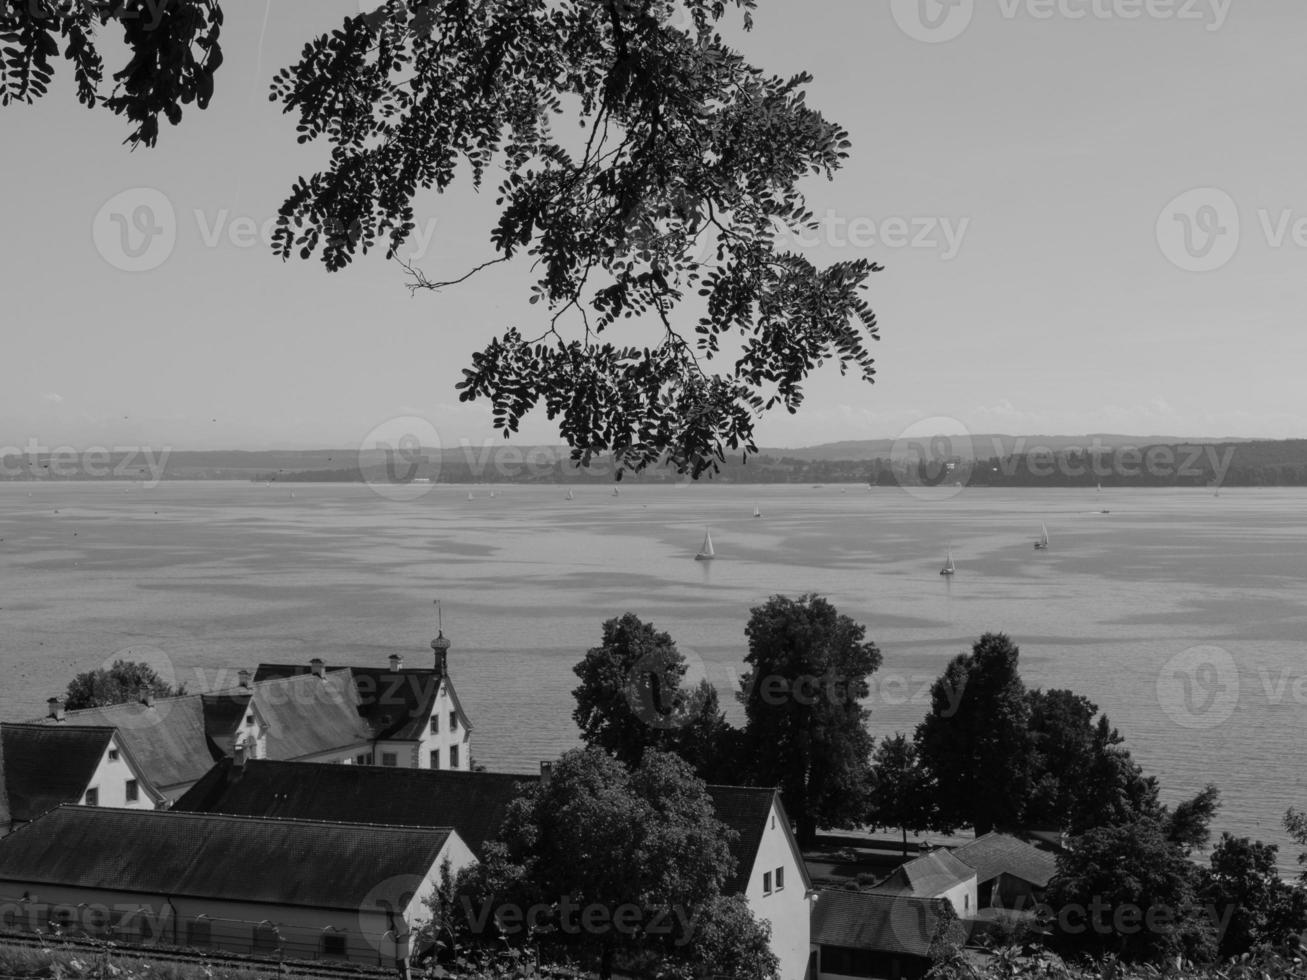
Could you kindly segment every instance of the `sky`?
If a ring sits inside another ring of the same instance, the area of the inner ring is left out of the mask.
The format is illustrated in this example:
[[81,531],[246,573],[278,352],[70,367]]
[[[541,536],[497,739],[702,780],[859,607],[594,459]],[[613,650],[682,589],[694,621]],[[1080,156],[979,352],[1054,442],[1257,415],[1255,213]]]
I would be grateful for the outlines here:
[[[1298,0],[760,0],[755,31],[738,39],[748,59],[779,74],[812,71],[809,102],[850,130],[854,155],[835,181],[808,184],[809,204],[826,228],[803,246],[819,262],[863,256],[885,265],[867,294],[880,322],[875,386],[821,369],[798,415],[766,415],[756,425],[760,445],[780,447],[938,432],[1307,437],[1307,330],[1307,128],[1302,125],[1307,8]],[[259,238],[294,180],[315,170],[324,150],[295,145],[293,120],[266,98],[271,74],[294,61],[305,40],[358,11],[360,0],[226,0],[225,61],[210,110],[192,111],[151,150],[128,151],[125,122],[77,105],[66,73],[37,106],[0,108],[0,351],[0,446],[287,448],[355,447],[397,419],[419,418],[443,445],[494,437],[488,405],[459,403],[454,387],[473,352],[509,327],[539,324],[524,266],[497,267],[455,289],[410,297],[402,271],[377,252],[332,275],[316,262],[281,262]],[[419,234],[407,253],[432,279],[453,278],[490,256],[494,180],[478,195],[466,183],[419,201]],[[143,201],[170,223],[137,258],[121,248]],[[559,442],[547,419],[531,417],[520,441]]]

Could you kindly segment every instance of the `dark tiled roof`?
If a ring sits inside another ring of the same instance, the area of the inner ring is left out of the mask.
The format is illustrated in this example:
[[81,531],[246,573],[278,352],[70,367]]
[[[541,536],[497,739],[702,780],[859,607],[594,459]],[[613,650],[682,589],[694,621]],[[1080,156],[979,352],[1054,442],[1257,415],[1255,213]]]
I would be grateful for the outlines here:
[[268,758],[295,759],[349,747],[368,741],[371,734],[358,712],[357,697],[349,671],[330,671],[321,679],[307,672],[290,676],[269,678],[254,685],[254,703],[268,726],[266,745]]
[[63,806],[0,840],[0,879],[16,882],[305,907],[358,910],[370,893],[393,877],[425,875],[436,862],[450,834],[449,828],[403,828],[230,817],[219,815]]
[[811,916],[811,942],[822,945],[921,957],[928,956],[933,940],[956,921],[952,908],[946,900],[880,893],[839,890],[821,890],[818,895]]
[[13,821],[30,821],[60,804],[80,802],[112,739],[115,730],[105,727],[87,728],[58,728],[35,724],[6,724],[0,725],[0,740],[3,744],[4,767],[1,776]]
[[985,883],[1003,874],[1007,874],[1040,887],[1046,886],[1056,871],[1056,857],[1048,851],[1006,834],[992,832],[953,850],[954,855],[976,871],[978,882]]
[[739,894],[745,891],[751,876],[758,849],[767,826],[776,792],[769,788],[721,786],[711,785],[708,790],[719,820],[737,833],[737,839],[730,849],[736,861],[735,873],[723,886],[725,894]]
[[120,740],[138,765],[142,774],[165,794],[194,782],[209,769],[219,754],[206,737],[203,705],[198,695],[156,699],[151,707],[138,701],[67,712],[65,722],[43,719],[40,723],[52,729],[69,729],[83,727],[108,727],[116,729]]
[[0,836],[5,833],[12,821],[11,813],[6,785],[6,769],[3,739],[0,737]]
[[349,766],[255,760],[247,762],[242,770],[224,759],[174,805],[175,810],[408,826],[451,826],[477,855],[484,843],[497,835],[509,805],[521,790],[538,782],[537,776],[362,766]]
[[875,885],[878,891],[904,893],[920,897],[936,897],[976,875],[976,871],[946,850],[938,849],[902,865],[883,881]]

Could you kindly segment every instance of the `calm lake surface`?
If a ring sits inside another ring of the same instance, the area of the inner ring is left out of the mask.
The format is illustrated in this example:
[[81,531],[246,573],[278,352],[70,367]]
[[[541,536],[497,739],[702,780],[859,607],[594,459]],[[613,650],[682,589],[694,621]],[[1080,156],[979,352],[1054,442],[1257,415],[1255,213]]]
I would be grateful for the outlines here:
[[[124,656],[155,660],[195,691],[215,683],[222,670],[269,662],[381,663],[398,650],[410,665],[427,662],[440,598],[454,679],[475,726],[474,757],[493,770],[527,771],[575,744],[571,667],[598,639],[603,619],[631,610],[672,634],[698,675],[712,679],[737,721],[731,692],[741,671],[748,611],[771,594],[816,591],[866,626],[885,656],[870,701],[875,735],[912,730],[928,708],[928,684],[984,631],[1006,631],[1018,642],[1027,685],[1070,688],[1099,703],[1171,802],[1215,780],[1225,796],[1215,827],[1277,843],[1287,871],[1298,854],[1278,826],[1286,807],[1307,805],[1307,493],[1296,490],[1153,491],[967,490],[925,498],[887,487],[626,486],[614,497],[611,486],[553,487],[475,487],[433,486],[416,500],[390,501],[363,484],[274,486],[234,483],[0,484],[0,719],[39,717],[72,675]],[[692,560],[707,528],[713,532],[717,561]],[[951,580],[937,574],[950,544],[959,571]],[[1051,549],[1034,551],[1041,520],[1049,526]]]

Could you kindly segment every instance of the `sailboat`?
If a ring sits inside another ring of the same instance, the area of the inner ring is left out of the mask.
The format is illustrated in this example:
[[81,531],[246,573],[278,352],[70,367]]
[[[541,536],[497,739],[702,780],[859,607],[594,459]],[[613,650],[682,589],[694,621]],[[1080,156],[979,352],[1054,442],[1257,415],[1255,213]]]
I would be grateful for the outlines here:
[[946,563],[940,571],[940,575],[945,576],[952,576],[955,574],[956,570],[950,548],[947,553]]
[[1048,531],[1045,523],[1041,522],[1041,537],[1035,541],[1034,546],[1035,550],[1047,550],[1049,547],[1049,542]]
[[469,501],[474,500],[474,496],[472,492],[468,492],[467,498]]
[[695,561],[707,561],[715,559],[715,552],[710,533],[706,531],[704,540],[699,551],[695,557]]
[[760,509],[756,504],[753,514],[753,518],[758,519],[763,516]]
[[614,487],[613,492],[613,496],[620,496],[620,489],[616,487]]
[[566,495],[565,499],[570,500],[575,500],[573,490],[569,489]]

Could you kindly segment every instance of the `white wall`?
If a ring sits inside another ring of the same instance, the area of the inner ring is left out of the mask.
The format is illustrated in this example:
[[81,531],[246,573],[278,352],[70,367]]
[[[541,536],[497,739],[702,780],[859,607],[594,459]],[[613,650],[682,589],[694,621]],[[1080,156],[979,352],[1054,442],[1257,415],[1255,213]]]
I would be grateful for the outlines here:
[[977,880],[974,875],[965,881],[935,897],[947,899],[953,906],[959,917],[969,917],[974,916],[977,910]]
[[[448,685],[442,681],[434,706],[432,715],[424,729],[417,747],[417,768],[431,769],[431,751],[439,749],[439,769],[455,768],[461,771],[470,770],[470,732],[465,728],[460,720],[456,729],[451,731],[450,724],[450,714],[455,712],[453,701],[448,692]],[[459,747],[459,758],[457,767],[451,767],[449,750],[453,746]],[[436,721],[436,733],[431,732],[431,719]]]
[[[780,961],[781,980],[803,980],[808,963],[810,944],[811,899],[806,898],[801,858],[792,846],[783,824],[783,816],[773,802],[772,813],[759,847],[746,892],[751,907],[757,917],[770,922],[772,931],[772,949]],[[772,874],[773,890],[769,895],[763,891],[763,878],[765,871]],[[777,868],[784,868],[784,889],[775,890],[775,873]]]
[[[130,766],[116,734],[111,739],[87,788],[96,790],[98,794],[98,806],[152,810],[156,808],[155,800],[147,790],[138,772]],[[138,799],[130,804],[125,798],[128,780],[136,780],[138,785]],[[117,752],[118,758],[111,761],[110,752]],[[80,802],[87,803],[85,794]]]

